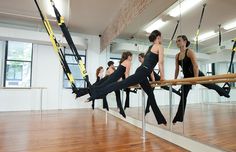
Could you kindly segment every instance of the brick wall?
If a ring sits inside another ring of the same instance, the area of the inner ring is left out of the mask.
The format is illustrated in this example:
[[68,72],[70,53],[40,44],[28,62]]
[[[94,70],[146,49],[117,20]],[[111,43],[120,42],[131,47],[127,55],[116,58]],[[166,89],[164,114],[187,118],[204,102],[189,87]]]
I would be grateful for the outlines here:
[[132,20],[133,19],[139,15],[151,2],[153,0],[126,0],[118,12],[116,16],[112,21],[110,25],[106,28],[102,34],[101,41],[100,39],[101,47],[101,51],[105,49],[110,43],[113,39],[117,37]]

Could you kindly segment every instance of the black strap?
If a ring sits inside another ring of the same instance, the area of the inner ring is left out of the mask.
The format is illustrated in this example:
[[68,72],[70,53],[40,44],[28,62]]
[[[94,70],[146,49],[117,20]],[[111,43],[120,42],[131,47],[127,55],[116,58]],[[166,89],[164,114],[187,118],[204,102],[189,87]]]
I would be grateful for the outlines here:
[[[180,53],[177,54],[178,64],[180,60],[179,58],[180,54]],[[179,63],[179,65],[180,65],[180,64]]]
[[189,57],[187,55],[188,47],[185,52],[185,57]]
[[196,50],[198,53],[198,37],[200,32],[200,28],[202,23],[203,16],[205,11],[206,4],[203,4],[203,6],[200,19],[197,31],[196,38]]
[[65,57],[62,50],[62,47],[58,42],[54,34],[51,26],[50,23],[47,18],[42,12],[37,1],[35,0],[34,1],[35,3],[39,12],[41,18],[44,26],[50,38],[50,40],[53,45],[55,51],[57,51],[58,56],[60,60],[60,63],[66,76],[68,79],[70,81],[73,93],[76,93],[77,95],[78,89],[76,87],[72,74],[67,63],[65,59]]
[[177,20],[177,22],[176,26],[174,30],[174,32],[171,38],[171,40],[173,40],[175,35],[179,25],[179,22],[181,21]]
[[222,37],[221,34],[221,24],[217,25],[219,26],[219,46],[221,46]]
[[235,52],[234,50],[231,54],[231,59],[229,67],[227,72],[230,73],[231,72],[231,68],[232,66],[235,53]]
[[169,44],[168,48],[170,48],[171,45],[174,38],[179,25],[179,22],[181,21],[177,20],[177,24],[176,25],[173,33],[170,41]]
[[236,39],[232,41],[234,42],[232,49],[231,58],[231,59],[229,67],[227,72],[230,73],[231,72],[231,68],[233,63],[234,57],[236,50]]
[[69,31],[68,30],[68,29],[64,22],[64,17],[62,17],[55,5],[53,0],[50,0],[55,13],[58,24],[60,27],[67,42],[72,52],[75,56],[75,60],[76,60],[79,66],[81,74],[82,74],[83,78],[87,83],[90,88],[91,84],[89,81],[89,78],[83,62],[77,50],[77,48],[76,48]]

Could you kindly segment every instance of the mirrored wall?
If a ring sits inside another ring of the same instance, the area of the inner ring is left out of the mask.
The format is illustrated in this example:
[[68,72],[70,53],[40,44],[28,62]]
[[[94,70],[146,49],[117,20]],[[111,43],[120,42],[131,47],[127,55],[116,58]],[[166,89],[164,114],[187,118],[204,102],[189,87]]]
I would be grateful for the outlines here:
[[[236,34],[235,27],[227,28],[228,24],[236,20],[234,11],[232,6],[236,5],[236,1],[202,0],[195,4],[191,10],[186,13],[182,10],[185,6],[184,1],[177,1],[167,7],[162,13],[148,12],[144,12],[141,16],[146,18],[137,18],[129,24],[127,28],[112,42],[109,48],[109,58],[107,62],[112,60],[117,68],[122,53],[129,50],[132,54],[132,63],[130,73],[131,76],[141,64],[139,61],[139,53],[146,53],[151,44],[148,40],[149,32],[145,29],[149,27],[162,31],[162,44],[164,47],[164,72],[166,80],[175,79],[176,55],[181,51],[176,44],[177,35],[186,35],[191,44],[188,48],[192,50],[196,57],[199,70],[206,76],[218,75],[230,73],[235,73],[236,69],[236,64],[234,61],[229,69],[233,44],[232,39],[234,39]],[[206,85],[173,85],[170,93],[169,86],[157,87],[153,89],[157,105],[167,121],[167,125],[159,125],[151,108],[148,109],[151,111],[146,114],[145,119],[147,126],[154,126],[188,138],[198,142],[228,151],[235,151],[236,147],[234,141],[236,138],[234,119],[236,115],[236,82],[230,83],[230,91],[229,96],[222,94],[222,89],[225,83]],[[134,91],[128,91],[125,89],[120,91],[121,101],[127,117],[142,121],[142,117],[144,112],[143,101],[143,93],[141,89]],[[111,111],[120,112],[117,106],[115,93],[111,93],[106,97]],[[200,34],[199,32],[198,41],[196,41],[196,33],[198,30],[199,21],[205,2],[206,4],[205,13],[202,20]],[[183,11],[175,16],[168,13],[174,8],[178,8]],[[183,79],[184,75],[180,67],[178,79]],[[153,70],[158,74],[158,64]],[[148,97],[145,93],[145,109]],[[210,36],[205,33],[215,33]],[[148,9],[155,9],[151,5]],[[184,91],[179,94],[178,90]],[[154,1],[153,5],[158,5]],[[176,25],[178,30],[175,31]],[[178,20],[180,24],[177,26]]]

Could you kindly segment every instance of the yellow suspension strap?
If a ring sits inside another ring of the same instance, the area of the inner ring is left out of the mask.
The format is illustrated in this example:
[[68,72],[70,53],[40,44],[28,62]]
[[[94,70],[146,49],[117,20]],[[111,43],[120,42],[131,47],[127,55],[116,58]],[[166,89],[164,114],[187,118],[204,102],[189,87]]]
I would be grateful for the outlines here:
[[74,79],[67,63],[63,54],[62,47],[63,46],[59,44],[55,36],[50,23],[46,16],[46,15],[43,14],[41,10],[37,1],[35,0],[34,1],[35,3],[39,12],[44,25],[47,32],[50,38],[50,40],[53,46],[55,52],[57,53],[60,60],[60,63],[63,69],[63,70],[67,77],[71,85],[73,92],[77,94],[78,93],[78,89],[76,87]]
[[230,73],[233,62],[234,57],[236,50],[236,38],[231,41],[234,42],[232,49],[231,58],[231,59],[228,71],[226,72]]
[[200,19],[198,27],[196,34],[195,38],[196,36],[196,51],[198,52],[199,49],[198,44],[198,37],[200,33],[200,29],[202,22],[203,17],[206,5],[207,4],[203,4],[203,6]]
[[178,20],[175,28],[172,36],[168,46],[168,49],[171,47],[173,39],[174,39],[176,32],[178,28],[179,24],[180,21]]
[[230,65],[229,66],[228,73],[230,73],[233,62],[234,57],[236,50],[236,38],[231,41],[234,42],[232,49],[231,58]]
[[236,51],[236,38],[232,41],[234,42],[233,49],[232,49],[235,53]]
[[91,85],[90,81],[89,83],[89,78],[84,64],[80,56],[74,43],[67,27],[65,24],[64,19],[64,17],[62,17],[55,5],[54,1],[52,0],[50,0],[55,13],[58,24],[59,25],[66,40],[72,52],[75,56],[75,59],[77,62],[81,72],[81,74],[83,78],[87,83],[88,87],[92,86]]

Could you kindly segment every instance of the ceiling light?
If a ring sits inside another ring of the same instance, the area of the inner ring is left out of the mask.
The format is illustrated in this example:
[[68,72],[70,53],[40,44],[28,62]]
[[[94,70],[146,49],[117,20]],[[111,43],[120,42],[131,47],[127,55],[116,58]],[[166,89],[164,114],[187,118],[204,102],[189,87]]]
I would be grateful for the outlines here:
[[235,21],[233,22],[232,22],[228,24],[227,24],[224,26],[222,27],[226,30],[229,30],[235,28],[236,28],[236,21]]
[[156,21],[146,28],[145,31],[148,33],[150,33],[154,30],[158,30],[165,25],[166,25],[167,21],[162,21],[162,19],[160,19]]
[[[46,0],[44,1],[46,8],[45,6],[48,15],[53,16],[51,17],[56,17],[55,14],[54,10],[51,4],[50,0]],[[65,4],[65,0],[54,0],[55,5],[58,10],[61,14],[64,14],[64,10],[63,6],[68,6],[66,5]]]
[[[211,32],[207,32],[202,34],[198,36],[198,40],[199,42],[204,41],[213,37],[217,35],[217,32],[213,31],[209,31]],[[195,36],[194,41],[196,41],[196,37]]]
[[183,1],[171,10],[168,14],[169,15],[173,17],[177,17],[181,14],[183,14],[187,12],[189,10],[195,6],[200,2],[203,0],[185,0]]

